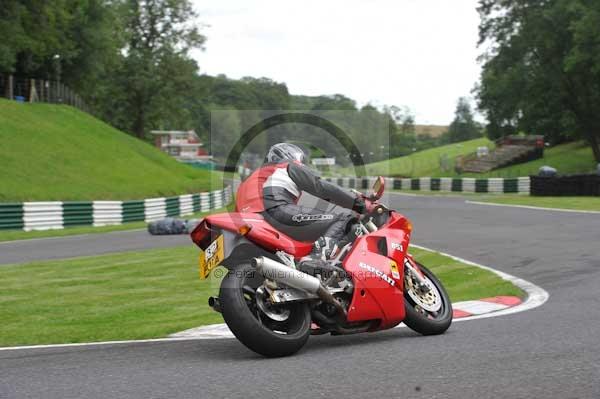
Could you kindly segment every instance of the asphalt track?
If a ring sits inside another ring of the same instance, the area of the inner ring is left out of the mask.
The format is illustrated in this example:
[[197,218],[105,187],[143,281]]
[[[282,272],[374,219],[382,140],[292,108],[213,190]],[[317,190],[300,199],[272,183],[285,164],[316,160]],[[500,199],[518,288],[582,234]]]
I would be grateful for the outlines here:
[[[600,215],[558,212],[467,204],[460,198],[394,196],[388,201],[412,219],[415,227],[413,239],[417,243],[484,264],[533,282],[551,293],[547,303],[535,309],[511,315],[457,323],[443,336],[421,337],[407,329],[396,329],[386,332],[337,337],[311,337],[305,349],[295,356],[282,359],[264,359],[247,350],[234,339],[124,344],[118,345],[0,351],[0,398],[129,398],[294,397],[479,398],[599,398],[600,391]],[[187,241],[146,237],[145,232],[133,232],[121,237],[119,250],[182,244]],[[69,245],[85,243],[65,239],[37,241],[36,249],[48,255],[51,246],[64,245],[69,256],[83,254]],[[95,237],[89,244],[99,252],[108,252],[114,247],[116,234]],[[21,244],[0,245],[0,255],[9,247]]]
[[152,236],[145,230],[132,230],[98,234],[89,234],[52,238],[48,238],[14,241],[0,243],[0,267],[4,264],[24,263],[42,260],[60,259],[128,251],[134,251],[157,248],[164,248],[176,246],[193,245],[188,235],[158,236]]

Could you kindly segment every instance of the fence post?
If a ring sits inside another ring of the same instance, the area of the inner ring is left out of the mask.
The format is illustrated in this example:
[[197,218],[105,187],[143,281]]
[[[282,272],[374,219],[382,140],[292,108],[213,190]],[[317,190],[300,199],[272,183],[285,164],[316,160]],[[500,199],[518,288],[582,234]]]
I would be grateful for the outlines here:
[[13,100],[13,75],[9,75],[8,80],[8,94],[7,96],[9,100]]
[[29,92],[30,94],[29,98],[29,102],[32,103],[35,101],[39,101],[39,97],[38,96],[36,87],[36,83],[35,79],[30,79],[30,88]]

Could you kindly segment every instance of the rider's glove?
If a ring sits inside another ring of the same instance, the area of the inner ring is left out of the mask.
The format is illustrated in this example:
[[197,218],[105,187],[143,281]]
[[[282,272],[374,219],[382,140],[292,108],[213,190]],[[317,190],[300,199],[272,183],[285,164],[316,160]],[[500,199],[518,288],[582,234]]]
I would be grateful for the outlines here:
[[377,203],[368,199],[366,199],[364,200],[365,204],[365,212],[363,212],[367,214],[373,212],[377,206]]
[[375,209],[376,205],[375,203],[367,198],[363,197],[357,197],[354,204],[353,209],[355,211],[359,213],[360,214],[366,214],[370,213]]
[[360,214],[362,214],[366,213],[366,202],[364,198],[360,196],[357,196],[354,202],[353,208],[351,209]]

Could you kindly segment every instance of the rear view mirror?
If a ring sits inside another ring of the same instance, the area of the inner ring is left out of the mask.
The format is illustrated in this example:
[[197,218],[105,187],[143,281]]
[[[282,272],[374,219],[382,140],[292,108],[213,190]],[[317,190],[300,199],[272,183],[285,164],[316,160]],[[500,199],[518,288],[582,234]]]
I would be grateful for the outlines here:
[[372,189],[371,199],[373,200],[377,200],[381,198],[384,192],[385,186],[385,181],[383,177],[379,176],[374,183]]

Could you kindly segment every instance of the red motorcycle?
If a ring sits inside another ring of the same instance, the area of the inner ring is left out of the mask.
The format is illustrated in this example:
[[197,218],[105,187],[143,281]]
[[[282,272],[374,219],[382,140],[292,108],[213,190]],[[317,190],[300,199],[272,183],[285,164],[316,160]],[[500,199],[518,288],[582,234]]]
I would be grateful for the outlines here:
[[192,241],[202,249],[199,265],[201,279],[207,278],[217,265],[223,264],[228,270],[221,284],[218,298],[209,297],[209,306],[221,313],[229,328],[242,343],[255,352],[270,357],[291,355],[302,348],[311,334],[348,334],[377,331],[391,328],[403,322],[412,329],[424,335],[442,334],[448,329],[452,321],[452,307],[449,297],[441,283],[426,267],[416,262],[408,252],[412,225],[408,218],[378,202],[384,191],[384,179],[380,176],[373,186],[373,193],[367,198],[374,202],[371,212],[361,216],[355,227],[361,231],[362,235],[341,249],[334,259],[326,261],[299,261],[311,251],[312,243],[296,241],[268,224],[259,213],[231,213],[212,215],[204,219],[191,234]]

